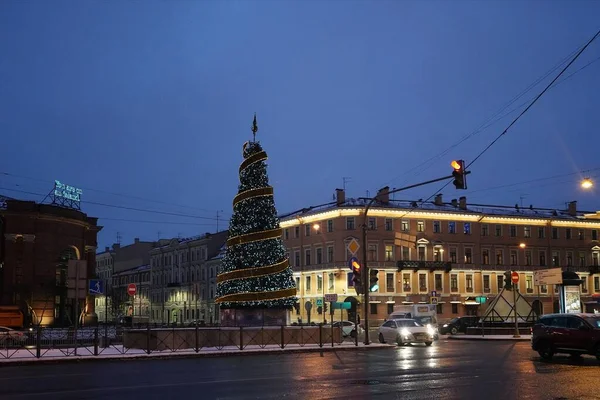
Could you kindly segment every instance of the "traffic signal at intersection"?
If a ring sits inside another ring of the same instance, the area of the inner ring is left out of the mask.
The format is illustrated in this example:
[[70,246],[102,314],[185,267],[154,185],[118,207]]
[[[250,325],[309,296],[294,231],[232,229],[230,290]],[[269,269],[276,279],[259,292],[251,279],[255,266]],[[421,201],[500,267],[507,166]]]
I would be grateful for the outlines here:
[[378,277],[378,272],[380,272],[376,269],[370,269],[369,272],[369,291],[372,292],[377,291],[379,288],[378,282],[379,278]]
[[453,168],[453,174],[454,179],[453,183],[456,188],[462,190],[467,189],[466,175],[465,164],[464,160],[455,160],[450,164]]

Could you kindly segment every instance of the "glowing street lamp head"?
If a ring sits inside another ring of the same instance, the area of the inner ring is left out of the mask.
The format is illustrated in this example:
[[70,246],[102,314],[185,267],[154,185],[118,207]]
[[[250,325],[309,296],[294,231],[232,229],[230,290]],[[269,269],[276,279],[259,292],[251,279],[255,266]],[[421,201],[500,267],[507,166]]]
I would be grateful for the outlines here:
[[589,189],[593,187],[593,182],[590,178],[586,178],[581,181],[581,187],[585,189]]
[[521,243],[520,242],[519,247],[523,249],[524,248],[526,248],[526,244],[525,243]]
[[461,169],[461,165],[457,160],[453,160],[451,163],[452,168],[456,169],[454,170],[459,170]]
[[313,225],[313,229],[317,231],[320,229],[320,225],[318,223],[314,223]]

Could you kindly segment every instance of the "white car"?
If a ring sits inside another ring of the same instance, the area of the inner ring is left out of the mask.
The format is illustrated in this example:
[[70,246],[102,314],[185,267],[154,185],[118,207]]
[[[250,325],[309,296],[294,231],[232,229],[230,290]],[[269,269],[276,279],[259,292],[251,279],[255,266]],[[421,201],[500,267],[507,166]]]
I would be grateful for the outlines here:
[[0,326],[0,346],[4,346],[17,344],[21,344],[27,340],[27,336],[23,332],[12,329],[4,326]]
[[[349,336],[353,338],[356,336],[355,324],[353,322],[349,321],[339,321],[333,323],[333,327],[336,328],[341,327],[342,329],[342,335],[343,337],[347,337]],[[363,333],[364,333],[364,329],[359,325],[358,326],[358,331],[359,335]]]
[[402,345],[416,343],[423,343],[428,346],[432,344],[436,333],[434,328],[430,326],[424,326],[414,319],[392,319],[385,322],[379,328],[379,339],[380,343],[397,343],[398,345]]

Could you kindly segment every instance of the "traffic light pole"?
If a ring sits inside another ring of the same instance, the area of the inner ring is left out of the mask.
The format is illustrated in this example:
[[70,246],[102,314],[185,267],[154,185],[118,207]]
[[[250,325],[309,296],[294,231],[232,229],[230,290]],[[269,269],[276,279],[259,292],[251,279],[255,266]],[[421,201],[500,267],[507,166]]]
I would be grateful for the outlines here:
[[[377,195],[371,198],[370,198],[364,209],[364,217],[362,227],[362,245],[363,249],[362,254],[362,272],[364,299],[364,315],[363,317],[365,334],[364,345],[370,345],[369,334],[369,276],[367,256],[367,241],[368,219],[368,212],[378,196]],[[426,185],[454,178],[454,175],[449,175],[443,177],[415,184],[392,190],[387,193],[391,194]],[[465,175],[470,173],[470,171],[464,171]]]

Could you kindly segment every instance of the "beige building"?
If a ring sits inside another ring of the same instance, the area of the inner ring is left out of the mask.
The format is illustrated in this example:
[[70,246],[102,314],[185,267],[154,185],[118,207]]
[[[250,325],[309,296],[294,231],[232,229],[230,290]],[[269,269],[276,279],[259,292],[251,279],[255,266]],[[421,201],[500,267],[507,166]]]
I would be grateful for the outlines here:
[[227,231],[214,234],[209,233],[196,237],[184,239],[173,239],[155,248],[150,251],[150,260],[152,271],[152,289],[150,294],[152,305],[150,316],[151,322],[163,324],[187,324],[197,320],[209,324],[215,323],[214,297],[216,292],[216,275],[219,262],[211,260],[217,256],[227,237]]
[[[504,286],[504,271],[515,270],[520,273],[519,291],[536,307],[547,313],[558,308],[555,287],[534,286],[533,274],[534,270],[558,267],[575,272],[584,280],[581,289],[584,308],[599,308],[592,295],[600,292],[600,272],[598,268],[600,257],[600,213],[577,213],[576,202],[570,203],[566,210],[559,210],[467,204],[466,198],[444,202],[440,194],[431,204],[390,200],[386,190],[381,190],[377,201],[368,213],[367,255],[369,268],[378,270],[379,290],[370,293],[369,318],[381,322],[393,309],[394,305],[429,303],[433,290],[439,299],[438,312],[444,318],[484,313],[486,306],[475,303],[476,296],[485,296],[489,304]],[[321,321],[324,316],[318,313],[324,293],[337,293],[339,300],[360,303],[357,314],[363,315],[362,296],[356,294],[347,260],[353,255],[347,246],[354,239],[362,246],[362,226],[364,219],[365,199],[346,199],[343,191],[338,190],[336,203],[297,212],[282,218],[283,237],[295,273],[300,304],[292,319],[307,320],[306,301],[311,302],[312,321]],[[334,320],[352,319],[354,308],[350,312],[338,310]],[[363,248],[359,248],[356,255],[361,261]]]

